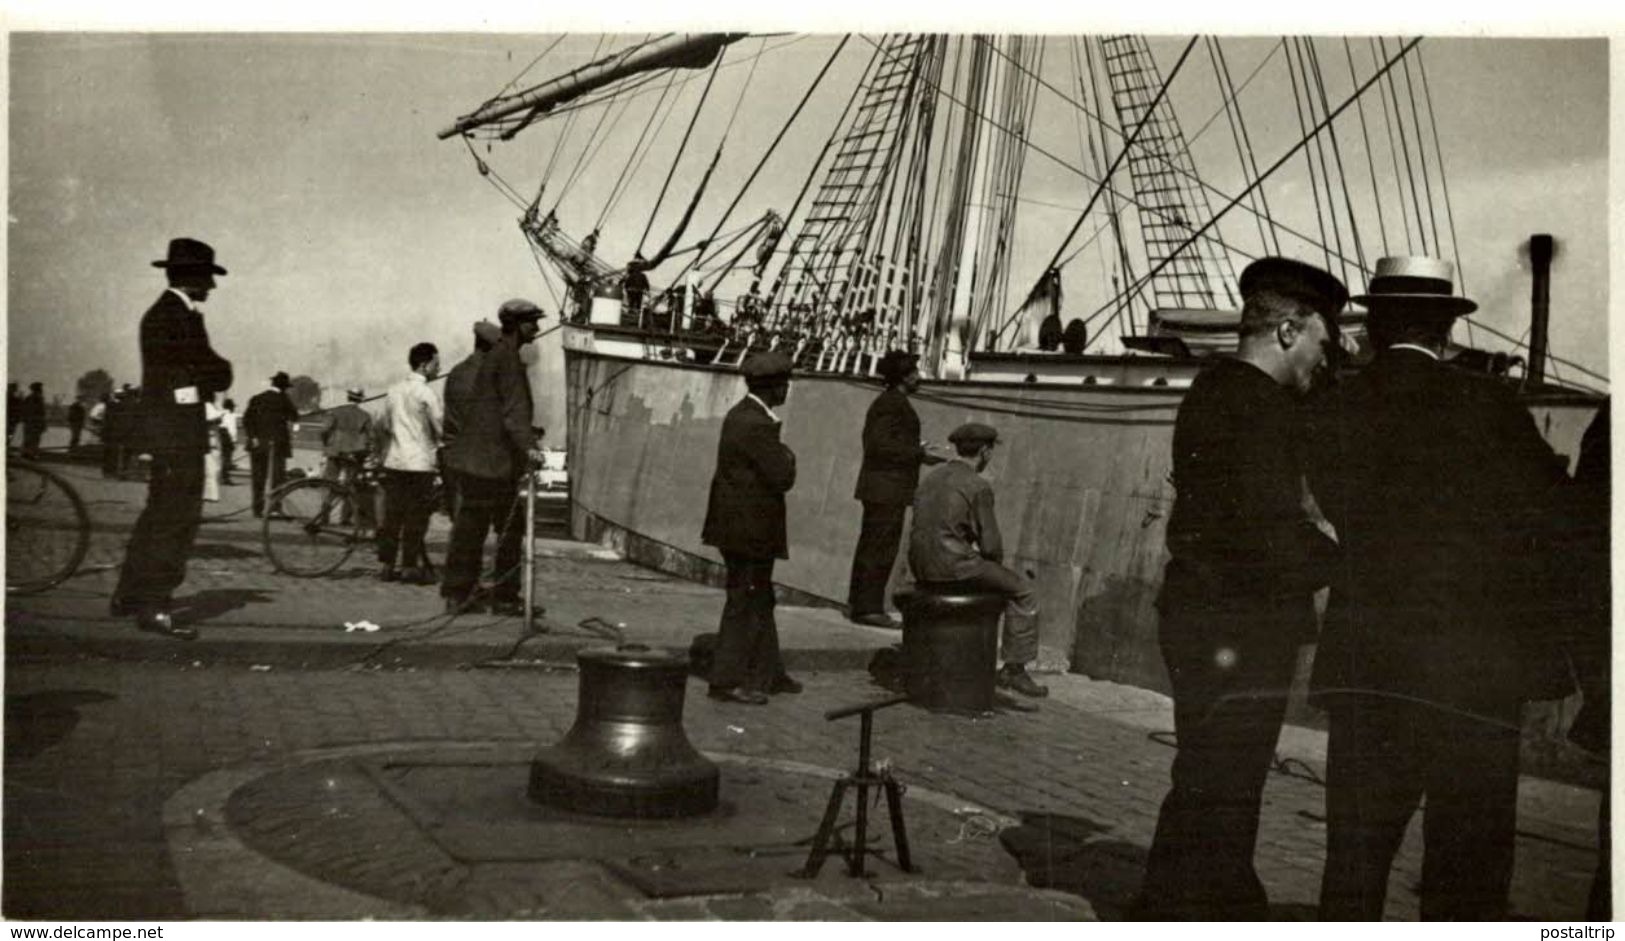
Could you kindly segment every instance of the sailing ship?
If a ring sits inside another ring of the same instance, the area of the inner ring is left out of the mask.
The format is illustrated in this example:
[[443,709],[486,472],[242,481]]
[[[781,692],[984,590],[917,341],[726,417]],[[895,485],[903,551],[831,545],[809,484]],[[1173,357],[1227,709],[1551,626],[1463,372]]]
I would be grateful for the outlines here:
[[[1280,253],[1323,264],[1353,287],[1363,285],[1380,254],[1454,255],[1454,223],[1420,39],[1220,41],[1208,38],[887,35],[812,38],[828,55],[806,55],[805,38],[724,33],[641,38],[522,90],[518,80],[440,133],[465,143],[478,171],[519,208],[519,226],[568,322],[563,328],[573,535],[614,545],[633,560],[700,579],[719,580],[721,566],[699,537],[719,424],[743,390],[736,367],[751,350],[781,348],[798,364],[783,437],[799,456],[798,486],[788,495],[790,556],[775,572],[788,597],[835,605],[844,599],[862,509],[852,496],[861,456],[861,418],[877,389],[873,368],[888,349],[917,351],[926,380],[913,400],[930,437],[970,420],[992,423],[1005,443],[991,468],[1011,565],[1036,577],[1045,613],[1039,664],[1164,689],[1153,607],[1161,577],[1172,423],[1184,389],[1207,360],[1234,352],[1239,311],[1235,272],[1251,257]],[[1601,397],[1591,388],[1547,378],[1543,322],[1525,351],[1510,335],[1451,350],[1456,363],[1516,384],[1554,447],[1570,456]],[[517,188],[493,168],[497,146],[524,136],[528,165],[546,164],[535,190]],[[1224,182],[1198,163],[1194,140],[1222,128],[1235,159]],[[799,84],[754,82],[763,58],[777,54],[818,66]],[[1199,73],[1207,120],[1187,135],[1172,91]],[[1342,318],[1350,368],[1367,355],[1358,309]],[[753,95],[781,106],[766,122],[739,114]]]

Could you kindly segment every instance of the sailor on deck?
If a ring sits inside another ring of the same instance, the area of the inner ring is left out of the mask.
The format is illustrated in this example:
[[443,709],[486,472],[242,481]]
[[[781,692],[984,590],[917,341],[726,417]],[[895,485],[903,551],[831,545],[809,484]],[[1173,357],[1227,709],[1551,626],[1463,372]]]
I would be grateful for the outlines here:
[[1198,376],[1180,406],[1173,433],[1172,480],[1177,495],[1167,530],[1168,563],[1159,600],[1159,642],[1171,681],[1178,751],[1151,847],[1139,902],[1140,914],[1152,919],[1259,920],[1267,916],[1267,897],[1253,864],[1263,788],[1281,726],[1299,646],[1315,637],[1314,592],[1325,584],[1336,547],[1308,512],[1301,453],[1307,434],[1296,392],[1307,391],[1326,359],[1348,292],[1334,276],[1312,266],[1285,258],[1265,258],[1248,265],[1239,279],[1243,305],[1238,356],[1219,361]]

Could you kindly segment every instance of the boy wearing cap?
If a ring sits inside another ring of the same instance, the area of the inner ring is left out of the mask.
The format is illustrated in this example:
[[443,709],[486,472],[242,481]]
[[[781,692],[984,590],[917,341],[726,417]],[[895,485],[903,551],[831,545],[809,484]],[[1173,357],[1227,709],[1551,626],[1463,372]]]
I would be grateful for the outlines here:
[[1161,807],[1138,904],[1148,919],[1261,920],[1268,914],[1268,897],[1253,864],[1263,789],[1281,727],[1298,649],[1315,638],[1314,591],[1325,585],[1336,548],[1307,511],[1302,452],[1307,436],[1299,402],[1326,361],[1348,293],[1339,280],[1319,268],[1287,258],[1265,258],[1248,265],[1239,279],[1243,302],[1238,355],[1215,363],[1196,378],[1180,406],[1173,433],[1172,480],[1176,496],[1166,535],[1169,556],[1158,604],[1160,645],[1171,683],[1177,744],[1169,791]]
[[1437,258],[1380,259],[1363,303],[1376,358],[1333,394],[1313,448],[1312,482],[1327,518],[1336,526],[1344,553],[1311,676],[1311,700],[1328,711],[1327,852],[1319,913],[1335,921],[1382,918],[1392,861],[1412,815],[1425,799],[1420,912],[1422,919],[1504,919],[1513,866],[1521,705],[1528,700],[1560,698],[1572,689],[1547,609],[1530,610],[1562,518],[1553,507],[1566,470],[1508,386],[1441,362],[1454,319],[1476,310],[1474,302],[1453,294],[1453,266]]
[[887,386],[868,408],[862,434],[863,460],[854,495],[863,505],[863,515],[858,543],[854,552],[849,587],[848,618],[856,623],[880,627],[897,626],[885,612],[885,592],[901,540],[906,513],[917,489],[921,464],[940,464],[945,458],[930,451],[921,439],[919,418],[907,397],[918,388],[920,379],[916,355],[893,349],[882,358],[877,369]]
[[1002,593],[1007,599],[1002,630],[1002,666],[996,677],[997,685],[1031,697],[1046,697],[1049,691],[1026,672],[1026,665],[1036,659],[1039,635],[1037,594],[1032,580],[1004,566],[1002,540],[995,513],[993,487],[981,474],[989,463],[998,438],[995,430],[983,423],[965,423],[948,436],[957,454],[923,480],[913,501],[914,521],[910,537],[909,564],[916,580],[923,584],[958,584]]
[[179,237],[170,242],[167,258],[152,265],[165,269],[169,287],[142,317],[139,330],[142,361],[143,410],[140,425],[124,432],[127,442],[152,454],[147,503],[134,528],[110,606],[114,616],[135,615],[138,629],[183,639],[196,638],[193,628],[174,624],[169,608],[172,593],[185,579],[185,561],[195,539],[201,517],[207,429],[203,403],[204,396],[222,392],[232,384],[232,365],[213,351],[198,304],[204,301],[226,270],[215,263],[214,250],[204,242]]
[[787,400],[792,362],[782,352],[770,351],[752,355],[742,367],[749,393],[729,411],[723,423],[702,535],[703,542],[718,549],[725,560],[727,593],[709,680],[709,695],[718,700],[756,705],[768,703],[768,693],[800,693],[801,685],[787,675],[781,659],[774,612],[773,570],[776,559],[788,558],[785,497],[796,481],[796,455],[780,441],[780,419],[773,409]]

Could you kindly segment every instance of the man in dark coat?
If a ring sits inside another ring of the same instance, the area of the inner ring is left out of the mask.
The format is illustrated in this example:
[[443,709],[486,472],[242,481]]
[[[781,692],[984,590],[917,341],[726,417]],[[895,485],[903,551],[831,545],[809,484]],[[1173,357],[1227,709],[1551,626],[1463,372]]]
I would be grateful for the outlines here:
[[800,685],[786,674],[780,655],[774,612],[773,570],[776,559],[788,558],[785,494],[795,485],[796,456],[780,439],[780,417],[772,410],[787,399],[792,363],[783,353],[771,351],[754,354],[742,366],[749,394],[728,412],[722,428],[702,535],[703,543],[717,548],[725,559],[727,592],[709,682],[709,695],[715,699],[757,705],[766,704],[770,692],[800,692]]
[[192,628],[175,624],[169,611],[171,594],[184,581],[186,557],[195,538],[201,516],[205,457],[208,447],[204,396],[223,392],[232,383],[232,365],[212,351],[202,315],[196,308],[216,285],[214,276],[227,271],[214,263],[214,251],[208,244],[180,237],[170,241],[167,258],[152,264],[166,270],[169,286],[141,319],[139,333],[143,373],[140,419],[131,435],[132,445],[152,455],[147,504],[136,523],[110,607],[115,616],[134,614],[139,629],[190,640],[197,635]]
[[292,382],[287,373],[279,371],[270,380],[270,387],[251,397],[241,419],[251,463],[251,507],[254,516],[258,517],[264,514],[267,488],[272,492],[284,484],[287,462],[291,448],[291,427],[298,417],[297,410],[286,393]]
[[914,497],[921,465],[940,463],[944,457],[929,451],[920,437],[920,422],[907,397],[917,389],[920,381],[916,355],[896,350],[886,353],[877,368],[887,386],[868,408],[862,435],[863,460],[854,495],[864,507],[858,544],[854,553],[849,586],[848,617],[856,623],[882,627],[897,626],[885,611],[885,592],[901,539],[906,512]]
[[[502,337],[500,326],[488,320],[480,320],[473,325],[474,345],[472,352],[448,372],[443,390],[445,405],[445,423],[443,427],[443,453],[451,448],[452,439],[460,422],[466,419],[473,402],[480,365],[489,351]],[[448,469],[444,475],[444,484],[449,495],[448,512],[455,525],[458,510],[457,475]]]
[[1540,595],[1542,559],[1550,558],[1554,499],[1565,479],[1564,468],[1506,384],[1449,367],[1440,360],[1455,317],[1471,313],[1477,305],[1452,293],[1452,265],[1433,258],[1384,258],[1362,298],[1376,359],[1332,396],[1316,437],[1311,482],[1327,518],[1337,529],[1343,552],[1312,674],[1311,696],[1330,713],[1327,766],[1327,858],[1322,886],[1321,915],[1334,921],[1382,918],[1391,864],[1410,818],[1425,796],[1421,915],[1425,919],[1496,919],[1505,917],[1512,869],[1521,704],[1532,698],[1558,698],[1569,691],[1556,646],[1561,637],[1529,604]]
[[[521,558],[524,529],[522,511],[516,512],[518,485],[530,468],[536,443],[531,387],[520,350],[540,334],[541,309],[528,300],[513,299],[499,307],[500,336],[488,351],[458,365],[446,388],[444,466],[453,483],[458,502],[440,590],[448,613],[469,611],[478,580],[486,535],[496,531],[495,580],[491,590],[491,609],[495,614],[523,615]],[[471,360],[474,364],[471,377],[466,367]]]
[[70,434],[69,449],[70,453],[78,450],[86,421],[87,411],[82,400],[76,398],[70,405],[67,411],[67,418]]
[[23,446],[22,453],[25,458],[38,458],[41,440],[46,427],[46,416],[42,382],[32,382],[29,387],[29,394],[21,402],[21,420],[23,427]]
[[1249,265],[1239,280],[1243,300],[1238,356],[1217,362],[1197,377],[1180,405],[1173,434],[1172,482],[1177,495],[1167,530],[1168,563],[1159,600],[1159,642],[1171,682],[1177,747],[1169,791],[1162,803],[1138,903],[1141,916],[1155,919],[1260,920],[1268,916],[1267,897],[1253,864],[1263,789],[1279,733],[1299,647],[1315,638],[1314,592],[1326,583],[1336,547],[1306,509],[1302,450],[1308,439],[1297,393],[1308,391],[1327,358],[1348,293],[1339,280],[1319,269],[1287,258],[1264,258]]

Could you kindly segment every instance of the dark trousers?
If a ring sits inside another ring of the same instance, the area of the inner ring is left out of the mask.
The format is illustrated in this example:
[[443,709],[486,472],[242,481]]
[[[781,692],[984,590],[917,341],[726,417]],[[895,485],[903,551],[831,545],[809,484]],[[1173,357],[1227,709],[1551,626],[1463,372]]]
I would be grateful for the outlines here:
[[436,473],[385,469],[383,477],[385,500],[383,519],[377,538],[378,560],[385,566],[394,566],[398,557],[404,566],[416,566],[427,558],[424,546],[424,539],[433,508],[431,500]]
[[1268,916],[1268,897],[1253,865],[1263,790],[1283,720],[1298,644],[1290,631],[1268,633],[1269,624],[1247,624],[1244,616],[1189,611],[1163,612],[1158,631],[1172,686],[1177,751],[1171,770],[1171,786],[1160,809],[1139,902],[1145,918],[1175,920],[1261,920]]
[[1346,695],[1330,704],[1327,769],[1327,853],[1319,912],[1324,920],[1379,920],[1383,915],[1391,866],[1410,819],[1425,794],[1420,915],[1425,920],[1504,920],[1513,866],[1519,732],[1515,722],[1462,714],[1447,707],[1360,695]]
[[220,483],[229,485],[231,481],[231,472],[233,468],[234,452],[234,443],[230,437],[222,434],[220,438],[221,454],[221,460]]
[[120,455],[122,450],[118,445],[108,442],[104,436],[101,447],[101,472],[104,477],[117,477],[120,472]]
[[126,558],[113,596],[114,604],[137,607],[163,605],[185,579],[185,563],[198,531],[202,506],[204,454],[153,453],[146,505],[138,519],[127,547]]
[[75,451],[79,448],[83,429],[83,425],[70,425],[70,437],[69,448],[70,452]]
[[896,558],[904,526],[907,504],[892,504],[864,501],[862,521],[859,538],[853,557],[849,586],[849,616],[854,617],[885,612],[886,603],[885,593]]
[[287,455],[280,449],[271,446],[250,450],[251,468],[251,503],[253,515],[263,515],[265,504],[264,500],[267,490],[267,484],[269,478],[269,490],[274,491],[285,483]]
[[709,682],[713,689],[737,688],[766,693],[771,689],[774,679],[784,673],[774,615],[775,599],[772,576],[776,559],[747,557],[725,552],[726,596]]
[[484,546],[488,532],[495,530],[497,538],[492,595],[497,600],[518,600],[522,583],[521,560],[525,524],[522,505],[517,500],[517,481],[510,479],[490,479],[455,473],[450,483],[454,490],[456,508],[450,545],[443,573],[442,596],[465,600],[478,585]]
[[34,457],[38,455],[41,441],[45,428],[43,423],[24,422],[23,431],[23,452],[25,456]]

